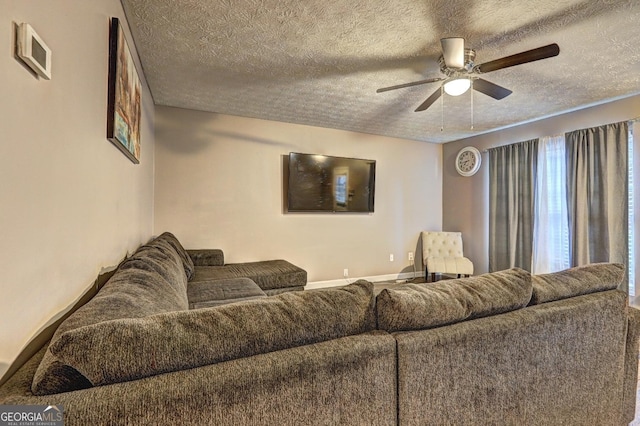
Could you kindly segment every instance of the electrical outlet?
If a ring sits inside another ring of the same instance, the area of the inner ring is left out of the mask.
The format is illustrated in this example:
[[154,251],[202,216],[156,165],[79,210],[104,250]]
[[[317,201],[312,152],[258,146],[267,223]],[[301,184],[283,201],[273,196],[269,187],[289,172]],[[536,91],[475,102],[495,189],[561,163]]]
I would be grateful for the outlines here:
[[392,262],[394,261],[394,256],[395,255],[391,254],[389,256],[389,261]]
[[409,261],[413,261],[414,259],[414,253],[412,252],[408,252],[408,259]]
[[348,269],[344,269],[343,274],[344,278],[348,278],[349,274]]

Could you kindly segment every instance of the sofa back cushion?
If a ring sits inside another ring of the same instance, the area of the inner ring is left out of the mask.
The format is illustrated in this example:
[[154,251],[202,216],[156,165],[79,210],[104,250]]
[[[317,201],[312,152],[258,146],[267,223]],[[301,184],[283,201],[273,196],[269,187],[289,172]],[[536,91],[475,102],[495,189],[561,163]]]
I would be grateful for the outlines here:
[[537,275],[532,275],[532,283],[533,287],[532,292],[531,305],[539,304],[597,292],[615,289],[621,284],[625,274],[625,265],[617,263],[597,263],[588,265],[576,267],[562,271],[553,273]]
[[167,285],[173,288],[181,304],[187,293],[187,276],[183,266],[183,262],[173,247],[167,241],[160,239],[156,239],[140,247],[135,253],[119,266],[119,270],[130,270],[147,271],[153,275],[153,279],[161,279]]
[[531,275],[525,270],[515,268],[513,269],[462,279],[440,281],[436,283],[408,284],[395,289],[385,289],[378,295],[376,304],[378,328],[392,332],[396,331],[425,329],[454,323],[466,320],[507,312],[527,306],[531,296]]
[[370,331],[375,328],[373,284],[361,281],[342,288],[303,292],[291,292],[272,297],[203,309],[165,313],[139,318],[123,318],[80,327],[60,334],[48,350],[62,363],[71,367],[94,386],[126,381],[163,373],[187,369],[253,355],[320,342]]
[[[156,314],[188,309],[187,290],[187,280],[182,261],[172,246],[165,241],[156,239],[141,247],[129,258],[120,264],[117,270],[96,296],[61,323],[53,336],[49,347],[33,379],[32,390],[35,395],[43,395],[85,388],[91,385],[87,378],[52,352],[52,348],[68,333],[74,330],[88,327],[106,321],[129,318],[139,318]],[[106,349],[106,355],[112,355],[115,349]]]
[[191,249],[186,251],[195,267],[206,266],[224,266],[224,254],[223,250],[219,249]]
[[194,263],[191,257],[176,237],[172,233],[168,232],[164,232],[154,241],[162,241],[167,243],[171,245],[180,258],[182,262],[188,281],[193,277],[195,269]]

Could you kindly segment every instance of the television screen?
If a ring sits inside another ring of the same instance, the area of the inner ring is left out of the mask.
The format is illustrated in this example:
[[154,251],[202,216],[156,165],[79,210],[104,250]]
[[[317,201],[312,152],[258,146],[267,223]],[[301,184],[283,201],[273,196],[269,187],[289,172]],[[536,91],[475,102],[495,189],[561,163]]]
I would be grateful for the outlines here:
[[370,160],[297,153],[290,153],[288,164],[287,211],[292,212],[355,212],[366,213],[374,211],[375,174],[376,161]]

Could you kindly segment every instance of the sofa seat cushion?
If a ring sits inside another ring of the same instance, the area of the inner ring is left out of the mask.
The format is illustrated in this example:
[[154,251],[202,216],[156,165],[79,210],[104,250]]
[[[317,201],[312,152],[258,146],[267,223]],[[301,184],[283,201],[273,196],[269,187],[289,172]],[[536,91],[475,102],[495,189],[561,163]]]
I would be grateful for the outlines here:
[[403,285],[395,289],[385,289],[378,295],[376,304],[378,325],[379,329],[390,331],[417,330],[431,328],[454,323],[470,319],[493,315],[518,309],[527,306],[532,292],[531,275],[525,270],[516,268],[508,270],[463,279],[449,280],[432,283]]
[[223,266],[196,266],[194,275],[191,281],[209,281],[219,279],[226,279],[244,277],[249,278],[255,282],[262,290],[268,290],[306,285],[307,275],[306,271],[284,260],[272,260],[268,261],[263,261],[231,264],[227,264]]
[[472,275],[474,271],[473,263],[468,258],[462,257],[426,257],[427,269],[430,273],[445,273],[467,275]]
[[211,308],[171,312],[139,318],[116,319],[74,329],[61,334],[51,343],[49,350],[57,360],[81,373],[94,386],[133,380],[158,374],[187,369],[278,350],[306,345],[370,331],[375,328],[373,284],[361,281],[342,288],[303,292],[290,292],[276,296]]
[[531,305],[539,304],[597,292],[615,289],[621,284],[625,274],[625,266],[617,263],[598,263],[571,268],[566,270],[553,273],[536,275],[532,275],[532,283],[533,287],[532,292]]
[[265,293],[250,278],[234,278],[228,279],[211,281],[191,282],[188,284],[187,291],[190,309],[197,309],[252,299],[267,297]]

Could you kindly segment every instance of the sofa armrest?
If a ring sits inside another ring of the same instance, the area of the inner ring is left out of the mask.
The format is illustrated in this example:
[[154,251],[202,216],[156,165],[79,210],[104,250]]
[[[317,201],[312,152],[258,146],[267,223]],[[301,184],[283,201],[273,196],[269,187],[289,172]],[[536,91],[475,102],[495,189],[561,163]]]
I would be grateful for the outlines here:
[[224,266],[224,255],[222,249],[200,249],[196,250],[187,250],[187,252],[191,258],[195,266]]
[[636,404],[636,395],[638,371],[639,340],[640,336],[640,310],[629,306],[627,315],[628,321],[627,339],[626,344],[625,359],[623,401],[623,414],[625,422],[632,422],[635,416]]

